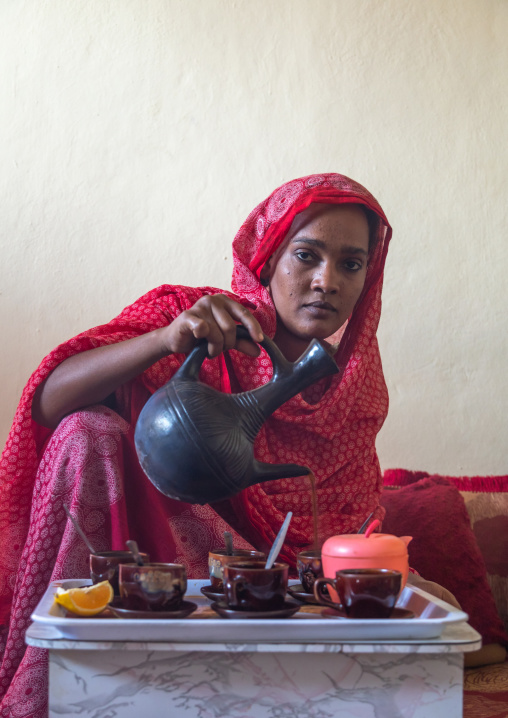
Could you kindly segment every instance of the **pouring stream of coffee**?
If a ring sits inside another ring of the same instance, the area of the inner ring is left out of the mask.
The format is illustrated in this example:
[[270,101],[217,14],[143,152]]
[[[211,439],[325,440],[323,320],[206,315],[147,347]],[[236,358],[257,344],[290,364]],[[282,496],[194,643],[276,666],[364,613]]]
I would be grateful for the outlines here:
[[231,532],[227,531],[224,532],[224,537],[226,549],[226,555],[230,555],[229,556],[233,555],[233,540]]
[[291,518],[292,518],[292,511],[288,512],[279,532],[277,535],[268,555],[267,560],[265,566],[268,569],[272,567],[281,549],[284,542]]
[[63,504],[64,509],[68,517],[72,523],[75,529],[79,535],[86,545],[91,554],[97,555],[96,552],[90,543],[88,539],[79,525],[75,519],[71,514],[69,509],[66,504]]
[[127,540],[126,543],[128,549],[133,553],[134,559],[138,566],[143,566],[144,562],[140,554],[138,547],[137,542],[133,540]]

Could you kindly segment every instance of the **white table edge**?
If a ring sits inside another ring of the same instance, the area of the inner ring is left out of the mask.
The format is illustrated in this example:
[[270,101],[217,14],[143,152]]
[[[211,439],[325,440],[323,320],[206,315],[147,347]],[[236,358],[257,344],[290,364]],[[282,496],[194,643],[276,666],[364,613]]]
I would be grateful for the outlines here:
[[89,641],[61,638],[51,628],[32,624],[27,630],[25,640],[28,645],[45,649],[58,650],[112,650],[185,651],[228,652],[243,651],[290,653],[300,652],[311,653],[327,652],[360,653],[379,651],[385,653],[435,653],[470,652],[481,648],[482,642],[480,634],[468,624],[460,623],[447,626],[440,637],[433,639],[408,640],[350,641],[321,641],[314,643],[290,642],[231,642],[217,643],[213,642],[123,641]]

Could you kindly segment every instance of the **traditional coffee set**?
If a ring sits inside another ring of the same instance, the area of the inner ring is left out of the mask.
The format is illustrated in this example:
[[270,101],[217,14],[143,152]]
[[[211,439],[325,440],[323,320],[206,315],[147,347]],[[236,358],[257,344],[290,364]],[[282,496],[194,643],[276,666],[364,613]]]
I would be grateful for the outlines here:
[[[297,559],[297,569],[300,583],[289,582],[289,564],[276,561],[292,516],[289,512],[268,556],[259,551],[233,548],[231,534],[225,531],[225,546],[209,552],[208,563],[210,584],[200,587],[201,593],[212,602],[210,607],[222,618],[284,618],[292,616],[304,605],[314,605],[322,608],[321,614],[326,617],[349,618],[411,618],[412,611],[394,606],[408,576],[407,537],[401,538],[372,532],[378,522],[374,520],[363,534],[335,536],[324,543],[322,551],[312,550],[299,552]],[[103,612],[105,617],[167,619],[185,618],[198,609],[197,604],[185,599],[187,588],[186,568],[178,563],[151,563],[148,554],[139,552],[136,542],[128,541],[129,551],[91,552],[90,557],[90,575],[93,585],[108,580],[113,588],[115,598]]]
[[[152,483],[165,495],[185,502],[204,504],[229,498],[252,484],[280,478],[310,475],[309,468],[292,464],[284,465],[263,464],[254,458],[253,444],[261,425],[276,408],[314,382],[340,371],[321,341],[314,340],[295,363],[287,361],[275,344],[266,335],[261,343],[273,363],[273,376],[270,382],[251,391],[238,394],[224,394],[198,381],[199,370],[207,353],[207,341],[199,342],[170,381],[153,394],[140,413],[135,432],[135,444],[141,466]],[[368,618],[409,617],[412,612],[394,607],[408,576],[407,536],[402,538],[373,532],[379,523],[375,520],[359,534],[333,536],[324,543],[321,551],[300,552],[297,563],[300,585],[288,585],[289,565],[276,561],[292,516],[288,515],[267,558],[261,552],[233,549],[231,545],[209,552],[210,585],[201,587],[202,593],[212,601],[211,608],[222,618],[290,617],[306,604],[322,606],[325,614],[343,618]],[[196,604],[185,600],[187,581],[185,566],[177,564],[150,563],[148,556],[139,553],[136,546],[134,552],[111,552],[91,555],[91,577],[93,582],[108,580],[113,584],[116,598],[109,608],[118,617],[161,617],[184,618],[197,609]],[[250,338],[244,327],[237,327],[237,337]]]

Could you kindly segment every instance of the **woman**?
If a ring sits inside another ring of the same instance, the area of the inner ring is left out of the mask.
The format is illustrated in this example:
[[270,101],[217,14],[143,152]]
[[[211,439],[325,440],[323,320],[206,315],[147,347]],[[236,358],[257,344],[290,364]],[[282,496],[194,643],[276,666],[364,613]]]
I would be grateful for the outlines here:
[[281,557],[294,565],[296,553],[312,541],[312,509],[307,479],[285,479],[252,486],[234,498],[211,507],[192,506],[164,498],[143,475],[133,449],[133,432],[138,414],[149,396],[169,379],[199,338],[206,338],[211,359],[204,362],[200,378],[221,391],[247,390],[269,381],[272,365],[264,352],[249,342],[236,342],[236,323],[244,324],[254,342],[260,340],[262,331],[271,336],[288,359],[295,360],[314,337],[327,341],[340,368],[339,374],[321,381],[283,405],[264,424],[255,442],[255,458],[270,463],[295,463],[310,466],[316,476],[320,537],[355,531],[372,511],[383,518],[378,503],[382,481],[374,441],[386,415],[388,403],[376,338],[381,305],[382,276],[391,229],[379,204],[363,187],[341,175],[323,173],[285,183],[251,213],[234,240],[233,294],[210,288],[160,287],[141,298],[108,324],[85,332],[54,350],[32,376],[23,394],[2,459],[2,492],[0,529],[4,546],[0,556],[4,656],[0,681],[5,715],[14,704],[18,715],[45,715],[46,658],[44,652],[29,648],[24,655],[23,636],[31,614],[50,579],[85,576],[87,572],[87,551],[66,518],[62,504],[67,503],[98,550],[123,548],[127,538],[135,538],[154,560],[183,562],[192,578],[205,577],[208,550],[221,543],[223,530],[233,527],[236,545],[266,549],[272,542],[288,510],[294,515]]

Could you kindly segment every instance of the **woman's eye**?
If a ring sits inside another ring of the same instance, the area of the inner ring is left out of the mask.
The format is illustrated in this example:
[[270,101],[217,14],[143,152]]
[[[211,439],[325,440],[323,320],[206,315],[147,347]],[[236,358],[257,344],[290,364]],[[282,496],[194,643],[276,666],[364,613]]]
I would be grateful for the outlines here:
[[313,255],[309,252],[304,250],[298,250],[300,251],[296,252],[296,256],[301,260],[305,262],[307,262],[311,260]]
[[346,270],[347,269],[351,271],[357,271],[361,269],[362,269],[362,263],[356,260],[347,260],[345,263]]

